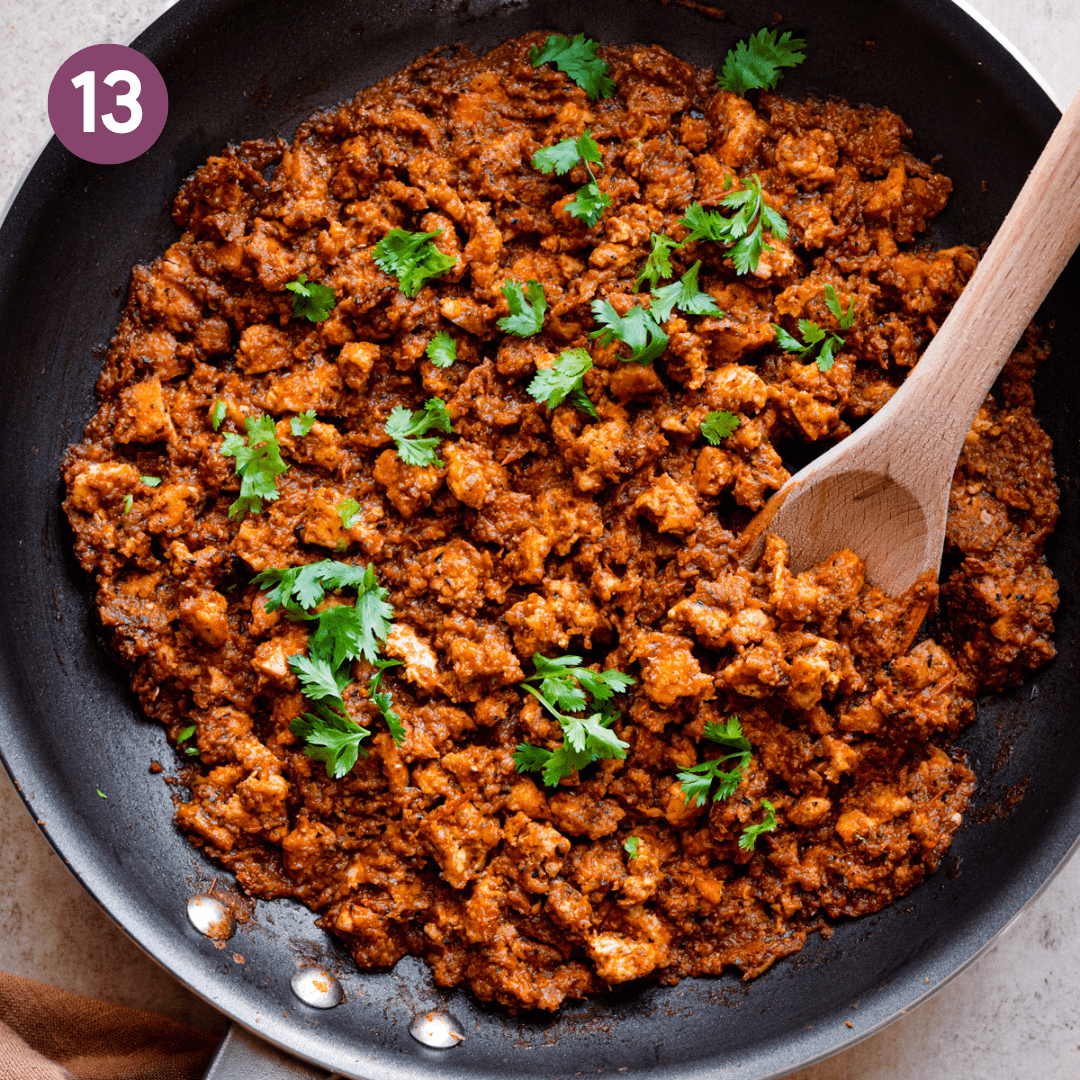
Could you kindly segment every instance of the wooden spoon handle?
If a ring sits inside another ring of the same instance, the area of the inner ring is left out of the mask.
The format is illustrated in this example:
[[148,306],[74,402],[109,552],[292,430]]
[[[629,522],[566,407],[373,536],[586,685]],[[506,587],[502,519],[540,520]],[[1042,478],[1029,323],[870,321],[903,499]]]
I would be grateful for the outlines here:
[[905,435],[904,457],[920,454],[942,461],[950,476],[973,417],[1023,332],[1080,241],[1080,92],[1076,93],[973,276],[922,358],[909,376],[896,404],[907,414],[901,428]]

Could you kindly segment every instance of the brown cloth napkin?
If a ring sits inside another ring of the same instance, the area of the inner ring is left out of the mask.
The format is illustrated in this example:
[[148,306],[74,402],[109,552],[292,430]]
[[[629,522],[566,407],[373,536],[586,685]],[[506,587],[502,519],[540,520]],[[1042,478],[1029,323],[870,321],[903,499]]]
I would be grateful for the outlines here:
[[22,977],[0,972],[0,1080],[202,1080],[216,1046],[218,1039],[164,1017],[81,996]]

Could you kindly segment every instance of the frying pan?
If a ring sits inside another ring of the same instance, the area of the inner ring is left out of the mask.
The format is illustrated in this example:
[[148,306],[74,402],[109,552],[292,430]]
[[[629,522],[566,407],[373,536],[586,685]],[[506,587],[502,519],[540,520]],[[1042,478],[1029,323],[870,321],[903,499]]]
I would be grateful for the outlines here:
[[[979,701],[979,718],[961,740],[982,785],[939,873],[878,915],[839,923],[831,940],[811,939],[804,951],[746,985],[734,975],[626,992],[566,1007],[557,1016],[510,1016],[459,991],[438,991],[420,961],[405,959],[390,973],[359,973],[339,945],[313,928],[313,916],[294,902],[258,903],[237,945],[247,963],[233,964],[188,924],[184,902],[217,872],[172,826],[172,789],[147,772],[151,759],[174,760],[159,726],[144,719],[102,641],[89,582],[75,561],[62,512],[58,460],[94,409],[93,384],[123,306],[129,268],[157,256],[178,235],[167,210],[183,176],[231,140],[290,133],[314,109],[342,100],[437,44],[463,42],[477,51],[536,27],[618,42],[655,41],[694,63],[718,65],[728,47],[784,12],[783,26],[810,40],[809,60],[784,79],[785,94],[830,93],[895,108],[916,131],[914,152],[954,178],[955,192],[931,239],[937,246],[990,240],[1057,118],[1057,110],[1020,63],[964,11],[945,0],[797,0],[729,3],[725,20],[664,0],[474,0],[451,3],[412,0],[180,0],[131,44],[156,62],[171,93],[169,121],[155,148],[127,165],[102,167],[78,161],[53,139],[41,153],[0,229],[0,521],[0,590],[8,614],[0,625],[0,755],[48,838],[83,884],[137,943],[192,989],[273,1045],[350,1077],[405,1080],[438,1074],[463,1080],[610,1074],[631,1078],[762,1077],[781,1075],[878,1029],[949,978],[1010,921],[1049,878],[1080,835],[1080,681],[1076,679],[1080,529],[1075,491],[1080,459],[1072,425],[1080,403],[1079,265],[1075,259],[1040,312],[1054,355],[1037,379],[1038,417],[1054,438],[1063,514],[1047,555],[1061,583],[1057,659],[1016,690]],[[310,957],[340,972],[347,1002],[323,1013],[301,1004],[290,991],[289,976]],[[464,1045],[444,1053],[421,1047],[406,1032],[412,1015],[435,1006],[454,1013],[468,1034]],[[235,1075],[238,1065],[221,1058],[212,1075]],[[845,1027],[858,1000],[859,1035]],[[265,1059],[251,1075],[270,1076]]]

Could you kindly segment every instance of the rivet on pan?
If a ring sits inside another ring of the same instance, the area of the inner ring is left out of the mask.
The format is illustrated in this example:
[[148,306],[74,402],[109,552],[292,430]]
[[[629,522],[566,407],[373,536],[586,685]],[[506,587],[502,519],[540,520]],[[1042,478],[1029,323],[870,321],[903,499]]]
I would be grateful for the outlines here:
[[428,1011],[417,1015],[412,1022],[409,1031],[416,1040],[426,1046],[440,1049],[453,1047],[464,1041],[465,1037],[461,1024],[452,1014],[439,1011]]
[[339,982],[335,978],[319,967],[312,966],[303,968],[294,973],[290,981],[293,992],[304,1003],[315,1008],[326,1009],[333,1008],[343,1001],[344,993]]
[[218,898],[207,895],[197,895],[190,898],[187,903],[187,912],[190,922],[199,932],[215,941],[224,941],[231,937],[235,929],[235,919],[227,907]]

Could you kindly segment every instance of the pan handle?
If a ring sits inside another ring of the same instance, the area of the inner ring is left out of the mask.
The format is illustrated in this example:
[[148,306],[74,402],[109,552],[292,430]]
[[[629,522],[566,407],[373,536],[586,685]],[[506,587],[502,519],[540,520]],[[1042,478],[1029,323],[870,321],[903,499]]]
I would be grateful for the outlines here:
[[205,1075],[204,1080],[345,1080],[338,1073],[330,1074],[284,1053],[234,1022],[229,1027]]

